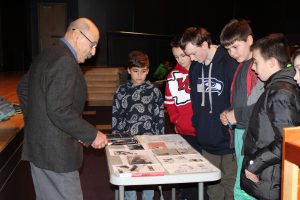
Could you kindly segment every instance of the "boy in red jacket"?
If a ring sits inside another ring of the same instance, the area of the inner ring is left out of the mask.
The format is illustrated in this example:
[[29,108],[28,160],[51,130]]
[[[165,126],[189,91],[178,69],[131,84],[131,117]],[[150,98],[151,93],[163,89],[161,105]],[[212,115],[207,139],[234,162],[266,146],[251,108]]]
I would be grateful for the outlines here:
[[[177,36],[171,41],[170,45],[172,48],[172,52],[177,62],[175,68],[168,74],[167,78],[167,82],[165,90],[165,98],[164,105],[168,112],[171,123],[175,125],[175,131],[181,135],[192,147],[198,151],[200,151],[200,148],[197,142],[195,135],[195,130],[192,124],[192,108],[190,96],[189,75],[189,69],[191,64],[191,60],[189,56],[186,56],[182,49],[179,46],[179,37]],[[180,185],[180,193],[181,199],[196,199],[197,193],[197,189],[196,185],[189,186],[191,185]]]
[[195,134],[195,130],[192,125],[192,108],[190,96],[189,75],[189,69],[191,62],[190,56],[186,56],[179,46],[177,37],[175,37],[170,44],[172,48],[172,52],[177,62],[178,62],[173,70],[169,73],[167,77],[167,81],[165,93],[165,101],[164,103],[169,115],[171,123],[175,124],[175,129],[176,133],[180,133],[186,139],[194,146],[193,143],[196,144]]

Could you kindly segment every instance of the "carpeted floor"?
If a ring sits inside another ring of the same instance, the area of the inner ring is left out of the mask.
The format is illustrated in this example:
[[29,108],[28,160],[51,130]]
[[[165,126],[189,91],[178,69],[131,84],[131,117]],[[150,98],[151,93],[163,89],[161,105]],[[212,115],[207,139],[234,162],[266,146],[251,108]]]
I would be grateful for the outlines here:
[[[84,164],[80,171],[80,175],[82,188],[83,192],[84,200],[114,200],[115,198],[114,193],[115,187],[109,183],[109,178],[106,160],[105,152],[102,150],[96,150],[89,148],[84,150]],[[172,186],[168,185],[163,186],[163,190],[164,200],[171,200],[171,187]],[[158,191],[155,191],[155,195],[154,200],[160,200],[160,197]]]
[[[109,183],[109,178],[105,154],[103,150],[95,150],[91,148],[84,149],[84,163],[80,171],[80,176],[83,193],[84,200],[115,200],[114,191],[115,187]],[[34,189],[30,173],[30,167],[28,162],[22,161],[18,167],[15,172],[14,176],[9,181],[12,183],[8,183],[15,186],[13,190],[9,191],[6,195],[0,195],[5,198],[2,200],[35,200],[35,196]],[[163,186],[164,193],[164,200],[171,200],[171,190],[170,186]],[[156,190],[154,200],[160,200],[158,192]]]
[[109,182],[108,170],[107,167],[105,154],[103,150],[94,150],[93,148],[89,148],[84,150],[84,163],[80,171],[80,175],[83,194],[85,200],[97,200],[101,199],[110,200],[114,200],[114,188]]

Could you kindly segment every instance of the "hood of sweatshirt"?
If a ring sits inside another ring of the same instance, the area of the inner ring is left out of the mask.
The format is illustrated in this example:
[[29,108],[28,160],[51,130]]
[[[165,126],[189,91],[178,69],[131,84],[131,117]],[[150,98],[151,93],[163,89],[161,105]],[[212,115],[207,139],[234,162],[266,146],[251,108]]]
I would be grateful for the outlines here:
[[144,89],[148,87],[153,87],[153,83],[152,85],[150,81],[145,81],[144,83],[140,84],[135,84],[130,80],[128,80],[125,85],[125,88],[130,90],[131,89],[135,89],[133,90],[140,89]]
[[266,81],[265,86],[265,87],[269,87],[274,84],[278,82],[287,82],[293,85],[297,85],[296,81],[292,78],[295,76],[295,72],[294,68],[285,68],[275,73]]

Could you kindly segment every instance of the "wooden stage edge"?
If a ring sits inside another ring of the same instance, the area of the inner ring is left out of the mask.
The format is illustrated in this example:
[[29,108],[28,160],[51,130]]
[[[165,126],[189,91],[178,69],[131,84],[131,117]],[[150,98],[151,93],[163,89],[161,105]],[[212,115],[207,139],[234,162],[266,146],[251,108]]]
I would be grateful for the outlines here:
[[12,103],[19,103],[16,92],[17,85],[19,81],[22,77],[24,73],[22,72],[0,72],[0,96],[2,96],[8,101]]
[[[0,96],[2,96],[8,101],[11,103],[18,104],[19,102],[16,91],[18,82],[20,80],[24,73],[20,72],[1,72],[0,75]],[[0,122],[0,152],[2,152],[5,148],[15,137],[23,128],[24,126],[23,115],[13,115],[9,120]]]

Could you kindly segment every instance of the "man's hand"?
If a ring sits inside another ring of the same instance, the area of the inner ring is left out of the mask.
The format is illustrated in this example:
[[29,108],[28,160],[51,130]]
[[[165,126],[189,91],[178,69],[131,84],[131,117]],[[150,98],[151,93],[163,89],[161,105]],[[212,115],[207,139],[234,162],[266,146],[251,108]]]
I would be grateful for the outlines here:
[[259,181],[259,180],[258,176],[245,169],[245,173],[246,177],[255,183],[258,183]]
[[95,139],[91,145],[93,148],[98,149],[104,148],[107,145],[108,141],[106,135],[100,131],[98,131]]

